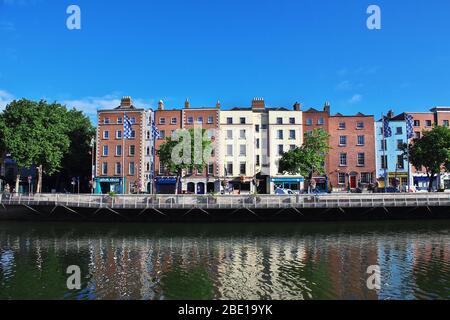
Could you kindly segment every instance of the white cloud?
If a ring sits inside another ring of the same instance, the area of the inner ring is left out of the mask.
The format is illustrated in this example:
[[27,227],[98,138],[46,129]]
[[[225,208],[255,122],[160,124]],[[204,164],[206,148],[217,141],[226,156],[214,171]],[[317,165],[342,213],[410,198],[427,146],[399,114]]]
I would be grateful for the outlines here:
[[0,21],[0,31],[7,32],[14,32],[16,29],[14,24],[10,22],[6,21]]
[[14,100],[14,96],[8,92],[0,89],[0,110],[3,110],[6,106],[8,104],[12,101]]
[[356,94],[352,96],[348,101],[348,103],[353,104],[355,104],[361,101],[363,97],[361,94]]
[[341,82],[336,86],[336,90],[339,91],[347,91],[352,90],[353,86],[352,82],[348,80],[346,80]]

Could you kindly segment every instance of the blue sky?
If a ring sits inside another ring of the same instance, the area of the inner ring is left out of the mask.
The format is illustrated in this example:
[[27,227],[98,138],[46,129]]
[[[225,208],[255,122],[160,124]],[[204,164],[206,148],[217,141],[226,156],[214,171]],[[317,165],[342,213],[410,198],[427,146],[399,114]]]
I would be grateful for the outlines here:
[[[350,114],[358,111],[378,115],[390,108],[399,111],[424,111],[435,105],[450,105],[450,23],[450,2],[446,0],[411,1],[317,0],[246,0],[149,0],[108,1],[104,0],[0,0],[0,109],[11,99],[22,98],[56,100],[94,114],[97,107],[115,107],[121,95],[131,95],[140,106],[155,107],[159,99],[163,99],[168,107],[180,107],[187,97],[193,106],[213,106],[219,98],[224,107],[248,105],[253,97],[264,97],[269,106],[290,106],[296,101],[302,102],[305,108],[322,106],[326,100],[331,102],[333,112]],[[71,31],[66,28],[66,8],[73,3],[79,5],[82,13],[82,30]],[[371,4],[379,4],[382,14],[382,29],[373,31],[366,29],[367,7]]]

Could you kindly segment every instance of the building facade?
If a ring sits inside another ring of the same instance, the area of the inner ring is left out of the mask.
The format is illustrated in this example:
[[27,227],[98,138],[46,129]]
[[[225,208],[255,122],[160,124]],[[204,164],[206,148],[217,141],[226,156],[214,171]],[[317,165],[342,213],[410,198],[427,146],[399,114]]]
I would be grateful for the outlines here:
[[285,108],[266,108],[264,99],[254,98],[250,107],[237,107],[230,110],[220,110],[220,131],[218,143],[219,173],[223,181],[222,185],[226,193],[240,194],[251,193],[269,194],[274,192],[277,187],[295,190],[302,190],[304,178],[300,176],[293,176],[280,173],[278,164],[282,153],[301,145],[303,141],[302,114],[299,103],[295,105],[293,111]]
[[[111,192],[120,194],[139,193],[146,191],[145,178],[145,170],[144,166],[145,158],[144,154],[146,129],[147,125],[147,118],[145,110],[134,107],[130,96],[122,98],[120,106],[114,109],[98,111],[97,143],[96,162],[96,174],[94,180],[96,194],[106,194]],[[129,118],[132,124],[131,137],[128,139],[124,139],[124,125],[125,117]]]
[[374,181],[376,174],[375,156],[374,117],[370,115],[366,115],[359,113],[353,116],[345,116],[339,113],[329,117],[328,123],[330,138],[330,151],[328,157],[328,170],[329,183],[334,191],[352,191],[358,189],[364,190],[373,186]]
[[375,132],[376,170],[376,176],[378,188],[394,188],[401,191],[406,191],[408,186],[408,163],[405,159],[403,152],[400,148],[408,141],[407,134],[407,127],[405,119],[393,118],[393,114],[390,110],[387,115],[389,122],[390,130],[392,134],[391,137],[385,137],[383,119],[381,119],[375,123]]

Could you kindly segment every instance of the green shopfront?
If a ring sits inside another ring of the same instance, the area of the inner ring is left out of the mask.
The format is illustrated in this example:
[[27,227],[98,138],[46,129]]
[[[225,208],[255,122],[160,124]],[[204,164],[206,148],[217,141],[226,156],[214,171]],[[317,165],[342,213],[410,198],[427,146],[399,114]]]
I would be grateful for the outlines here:
[[271,181],[273,187],[272,188],[272,194],[277,188],[288,189],[289,189],[295,192],[299,192],[303,189],[304,181],[305,181],[303,177],[299,178],[272,178]]
[[[95,192],[95,194],[104,194],[113,193],[120,194],[124,193],[122,188],[123,184],[123,178],[119,177],[99,177],[94,179],[95,184],[94,188]],[[125,180],[126,182],[126,177]]]

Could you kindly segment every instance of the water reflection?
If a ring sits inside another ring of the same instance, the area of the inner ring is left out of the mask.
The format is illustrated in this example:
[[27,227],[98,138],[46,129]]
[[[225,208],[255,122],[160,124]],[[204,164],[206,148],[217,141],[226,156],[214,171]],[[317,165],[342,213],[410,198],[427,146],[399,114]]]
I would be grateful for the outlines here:
[[[0,299],[337,299],[450,299],[450,222],[399,222],[358,224],[256,225],[91,225],[84,224],[0,224]],[[77,264],[82,269],[83,285],[81,291],[69,291],[66,286],[66,267]],[[366,285],[367,277],[366,270],[369,265],[381,265],[381,291],[369,290]]]

